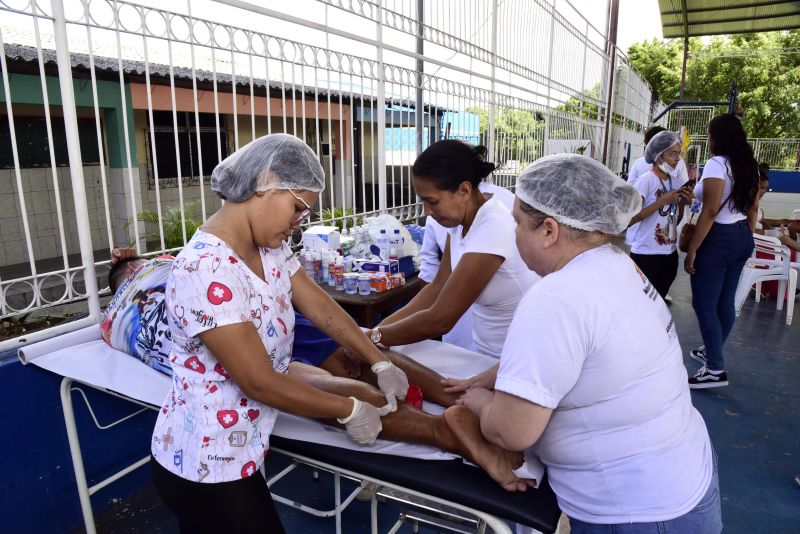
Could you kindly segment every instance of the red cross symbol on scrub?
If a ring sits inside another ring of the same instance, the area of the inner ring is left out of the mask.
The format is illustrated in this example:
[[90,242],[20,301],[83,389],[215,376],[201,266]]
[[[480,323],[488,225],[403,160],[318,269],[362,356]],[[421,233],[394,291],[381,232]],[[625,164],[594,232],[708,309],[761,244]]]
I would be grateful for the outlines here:
[[249,461],[243,466],[241,470],[241,474],[242,478],[246,478],[252,476],[255,472],[257,468],[255,462]]
[[285,312],[289,310],[289,306],[286,301],[286,294],[281,294],[278,299],[279,308],[280,312]]

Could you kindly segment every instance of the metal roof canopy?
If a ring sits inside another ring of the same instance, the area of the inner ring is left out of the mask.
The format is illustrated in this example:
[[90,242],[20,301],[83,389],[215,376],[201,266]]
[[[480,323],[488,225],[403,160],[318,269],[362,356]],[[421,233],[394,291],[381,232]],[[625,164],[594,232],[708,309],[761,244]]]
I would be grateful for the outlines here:
[[800,1],[760,0],[659,0],[659,4],[664,38],[684,38],[692,36],[699,36],[785,30],[800,28]]

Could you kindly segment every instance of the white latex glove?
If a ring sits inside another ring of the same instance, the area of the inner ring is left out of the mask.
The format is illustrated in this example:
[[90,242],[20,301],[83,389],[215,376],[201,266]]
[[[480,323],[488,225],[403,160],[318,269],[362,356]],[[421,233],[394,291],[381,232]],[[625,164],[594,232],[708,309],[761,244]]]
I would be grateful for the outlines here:
[[408,390],[409,384],[406,374],[400,369],[389,361],[383,361],[372,365],[371,369],[376,375],[379,388],[384,394],[388,402],[387,407],[390,403],[393,407],[388,413],[396,411],[397,400],[404,401]]
[[383,428],[378,410],[375,406],[365,402],[362,402],[354,397],[350,397],[354,403],[351,414],[346,419],[337,419],[337,421],[345,426],[347,432],[354,441],[363,445],[372,445]]

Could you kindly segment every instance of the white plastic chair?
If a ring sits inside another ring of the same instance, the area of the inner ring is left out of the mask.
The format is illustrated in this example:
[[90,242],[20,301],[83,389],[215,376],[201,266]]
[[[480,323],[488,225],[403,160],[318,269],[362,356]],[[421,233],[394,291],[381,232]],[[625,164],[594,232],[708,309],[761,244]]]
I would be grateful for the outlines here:
[[[791,325],[794,307],[794,297],[797,286],[798,271],[791,267],[789,249],[781,244],[778,238],[754,234],[755,248],[754,255],[746,264],[741,275],[736,292],[735,301],[736,315],[738,316],[746,298],[755,283],[756,287],[756,302],[760,302],[760,282],[778,280],[777,310],[782,310],[785,295],[788,287],[790,298],[787,299],[786,325]],[[773,259],[755,258],[755,252],[761,252],[770,255]]]

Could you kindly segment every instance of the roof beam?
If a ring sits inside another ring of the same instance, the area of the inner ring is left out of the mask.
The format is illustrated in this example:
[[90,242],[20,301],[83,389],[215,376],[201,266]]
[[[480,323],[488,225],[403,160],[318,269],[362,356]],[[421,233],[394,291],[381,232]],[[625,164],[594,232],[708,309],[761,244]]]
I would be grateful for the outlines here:
[[[790,5],[798,3],[784,0],[765,0],[760,2],[750,2],[738,5],[727,5],[723,8],[726,10],[765,7],[787,4]],[[698,13],[719,11],[723,9],[719,7],[698,7],[689,9],[684,8],[680,10],[663,11],[661,12],[662,16],[673,15],[680,15],[684,13]]]
[[[771,19],[776,19],[790,17],[796,17],[800,16],[800,10],[797,11],[799,12],[776,15],[767,15],[743,17],[736,17],[717,20],[706,20],[695,22],[689,22],[688,26],[699,26],[711,24],[723,24],[736,22],[753,21]],[[671,22],[662,24],[663,28],[684,26],[685,22]],[[797,24],[800,25],[800,20]]]

